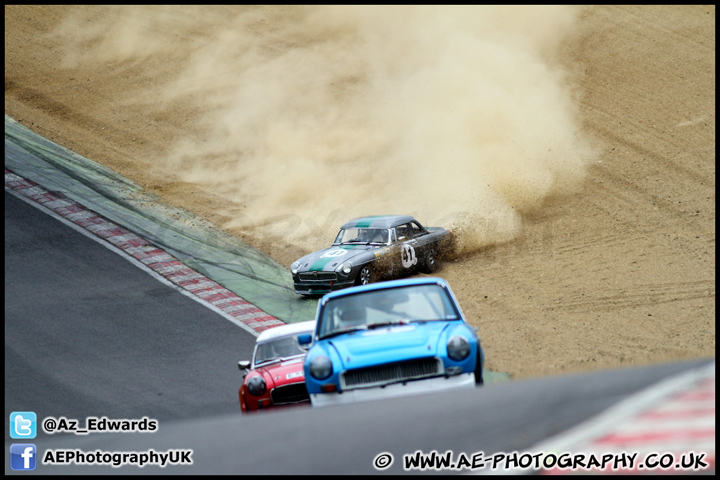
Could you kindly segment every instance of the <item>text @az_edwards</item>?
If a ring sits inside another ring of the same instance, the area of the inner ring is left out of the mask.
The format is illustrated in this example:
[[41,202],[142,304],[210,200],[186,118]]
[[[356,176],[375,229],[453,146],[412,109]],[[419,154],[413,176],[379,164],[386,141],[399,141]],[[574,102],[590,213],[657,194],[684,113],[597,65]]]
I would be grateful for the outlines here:
[[151,433],[158,430],[158,421],[147,417],[139,419],[110,419],[106,417],[86,417],[84,425],[81,425],[78,420],[61,417],[57,418],[51,417],[46,417],[42,423],[42,427],[45,433],[49,434],[60,433],[71,433],[83,435],[95,432],[100,432]]

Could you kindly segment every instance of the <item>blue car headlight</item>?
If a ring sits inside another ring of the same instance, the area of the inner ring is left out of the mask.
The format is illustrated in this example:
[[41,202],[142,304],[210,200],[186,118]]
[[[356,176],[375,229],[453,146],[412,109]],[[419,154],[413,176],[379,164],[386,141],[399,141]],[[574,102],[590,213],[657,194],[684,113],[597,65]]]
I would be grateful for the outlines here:
[[470,352],[470,345],[468,341],[465,337],[461,336],[454,336],[448,341],[447,348],[448,356],[452,359],[456,361],[460,361],[466,359]]
[[317,356],[310,361],[309,370],[310,373],[315,379],[322,380],[326,379],[332,375],[333,371],[332,363],[328,357],[324,356]]
[[248,391],[251,395],[255,396],[259,396],[263,395],[266,391],[266,383],[262,376],[254,376],[248,380],[247,385]]
[[294,275],[298,273],[300,266],[300,262],[295,262],[291,265],[290,269],[292,274]]

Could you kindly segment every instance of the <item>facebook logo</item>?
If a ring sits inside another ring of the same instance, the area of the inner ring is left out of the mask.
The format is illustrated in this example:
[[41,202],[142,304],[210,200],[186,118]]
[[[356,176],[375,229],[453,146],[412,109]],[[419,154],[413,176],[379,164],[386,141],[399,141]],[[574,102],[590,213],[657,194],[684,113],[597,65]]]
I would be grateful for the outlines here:
[[36,453],[37,449],[35,444],[12,444],[10,447],[10,466],[12,470],[36,470]]
[[10,437],[16,439],[32,439],[36,437],[37,431],[37,418],[35,412],[12,412],[10,415]]

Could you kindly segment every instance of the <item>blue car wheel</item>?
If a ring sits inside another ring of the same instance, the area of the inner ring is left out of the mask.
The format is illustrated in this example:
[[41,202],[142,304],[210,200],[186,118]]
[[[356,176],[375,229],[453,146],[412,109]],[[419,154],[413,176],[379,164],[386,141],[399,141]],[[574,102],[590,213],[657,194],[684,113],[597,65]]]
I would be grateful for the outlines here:
[[482,359],[480,351],[480,347],[478,345],[478,349],[475,372],[475,381],[476,385],[483,385],[484,381],[483,376],[483,370]]

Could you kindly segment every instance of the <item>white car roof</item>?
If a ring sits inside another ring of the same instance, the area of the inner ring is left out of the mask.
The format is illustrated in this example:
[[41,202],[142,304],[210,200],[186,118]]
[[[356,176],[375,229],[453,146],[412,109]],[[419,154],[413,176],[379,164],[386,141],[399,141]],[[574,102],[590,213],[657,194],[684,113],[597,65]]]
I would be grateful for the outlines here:
[[256,339],[256,343],[261,343],[270,340],[286,336],[290,336],[302,333],[312,333],[315,328],[315,320],[299,322],[282,325],[268,329],[260,333]]

